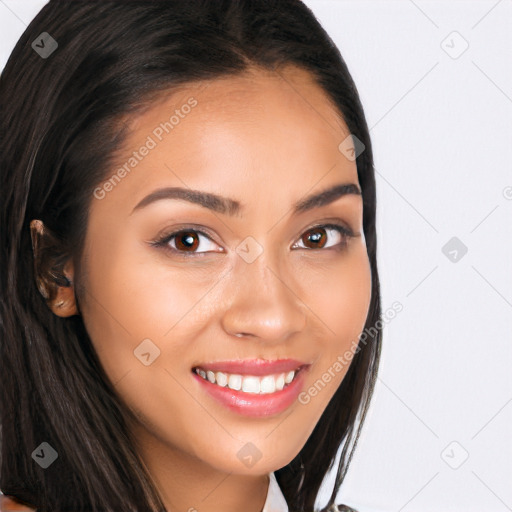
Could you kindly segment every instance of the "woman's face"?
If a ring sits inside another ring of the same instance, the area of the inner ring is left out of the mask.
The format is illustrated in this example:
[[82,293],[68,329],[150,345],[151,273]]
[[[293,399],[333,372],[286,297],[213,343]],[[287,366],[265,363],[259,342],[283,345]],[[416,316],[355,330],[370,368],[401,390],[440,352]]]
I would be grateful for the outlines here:
[[[79,305],[85,325],[110,380],[140,421],[133,428],[144,454],[154,461],[173,455],[229,473],[262,475],[286,465],[299,453],[348,370],[346,351],[353,351],[366,322],[371,293],[371,274],[362,224],[363,207],[355,162],[345,150],[349,131],[324,94],[305,71],[290,67],[279,74],[260,72],[185,86],[128,122],[132,130],[106,181],[97,187],[92,201],[83,258],[85,273],[77,278],[85,292]],[[341,185],[340,192],[309,202],[309,197]]]

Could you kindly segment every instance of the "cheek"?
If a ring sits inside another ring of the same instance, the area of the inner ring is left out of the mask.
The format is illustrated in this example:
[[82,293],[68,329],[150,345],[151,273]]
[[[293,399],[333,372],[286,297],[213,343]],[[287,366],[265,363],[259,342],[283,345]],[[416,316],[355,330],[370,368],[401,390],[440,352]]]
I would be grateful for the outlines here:
[[338,283],[338,288],[336,291],[336,284],[333,279],[331,296],[337,299],[329,303],[329,312],[333,321],[333,330],[341,335],[345,341],[347,336],[351,339],[358,338],[364,326],[367,317],[371,296],[371,271],[365,249],[363,257],[354,258],[355,262],[343,271]]
[[[193,339],[193,334],[182,336],[183,326],[200,326],[204,317],[199,299],[203,295],[206,284],[204,274],[195,275],[189,270],[173,268],[157,253],[153,254],[137,242],[123,244],[123,240],[110,237],[108,242],[97,243],[89,253],[84,298],[84,302],[81,306],[82,315],[86,328],[101,362],[110,378],[114,383],[129,372],[139,372],[145,367],[134,353],[144,340],[150,340],[154,345],[153,352],[172,359],[174,354],[183,355],[187,339]],[[165,357],[159,357],[152,365],[158,366]]]
[[[309,272],[308,286],[304,290],[304,297],[306,297],[313,312],[323,324],[327,337],[325,349],[342,349],[352,339],[358,339],[366,320],[371,297],[371,272],[364,239],[357,244],[352,245],[347,253],[327,265],[318,265],[315,270]],[[308,272],[303,272],[304,276]]]
[[[205,287],[211,286],[211,279],[206,280],[207,274],[195,271],[192,265],[171,263],[162,252],[155,248],[144,247],[140,240],[125,241],[120,238],[97,246],[89,256],[88,274],[86,283],[89,315],[93,328],[100,323],[106,323],[109,331],[116,331],[122,334],[122,338],[129,339],[134,343],[145,338],[162,339],[183,317],[196,314],[194,306],[203,294]],[[99,340],[105,331],[97,330]]]
[[319,266],[311,276],[309,289],[315,291],[304,295],[309,301],[308,305],[313,312],[322,333],[319,337],[319,356],[309,374],[305,388],[305,392],[299,400],[309,412],[309,419],[317,421],[344,378],[350,366],[367,318],[371,296],[371,272],[364,239],[361,244],[351,248],[351,252],[341,257],[337,263],[324,268]]

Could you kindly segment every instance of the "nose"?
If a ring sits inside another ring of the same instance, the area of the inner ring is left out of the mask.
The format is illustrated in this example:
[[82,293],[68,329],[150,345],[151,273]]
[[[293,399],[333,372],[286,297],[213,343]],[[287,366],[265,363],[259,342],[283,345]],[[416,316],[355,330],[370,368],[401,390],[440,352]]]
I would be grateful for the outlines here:
[[248,336],[272,343],[281,343],[296,333],[302,331],[306,325],[306,315],[307,307],[296,291],[295,279],[290,272],[279,272],[269,267],[266,260],[261,257],[249,264],[242,261],[233,268],[230,284],[231,299],[222,319],[222,327],[228,334],[239,337]]

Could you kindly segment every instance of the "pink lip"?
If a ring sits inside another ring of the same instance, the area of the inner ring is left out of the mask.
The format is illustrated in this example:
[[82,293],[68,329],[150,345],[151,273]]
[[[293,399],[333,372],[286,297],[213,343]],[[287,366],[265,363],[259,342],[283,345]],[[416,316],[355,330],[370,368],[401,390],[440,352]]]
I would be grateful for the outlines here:
[[196,365],[194,368],[200,368],[206,371],[210,370],[214,372],[219,371],[234,374],[260,376],[288,372],[296,369],[307,364],[307,363],[292,359],[281,359],[272,361],[261,359],[243,360],[220,361]]
[[[192,372],[193,376],[208,394],[230,410],[244,416],[253,417],[266,417],[278,414],[289,408],[296,400],[304,386],[305,375],[310,365],[302,367],[298,372],[291,383],[285,386],[282,390],[267,394],[248,393],[234,390],[214,384]],[[275,366],[271,368],[274,371]]]

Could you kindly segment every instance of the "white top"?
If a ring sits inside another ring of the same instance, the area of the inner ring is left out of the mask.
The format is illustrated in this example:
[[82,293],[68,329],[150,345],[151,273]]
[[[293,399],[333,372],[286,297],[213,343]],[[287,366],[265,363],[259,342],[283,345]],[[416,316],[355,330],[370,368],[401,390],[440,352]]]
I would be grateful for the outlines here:
[[275,477],[273,472],[269,474],[270,481],[266,500],[262,512],[289,512],[286,500],[285,499]]

